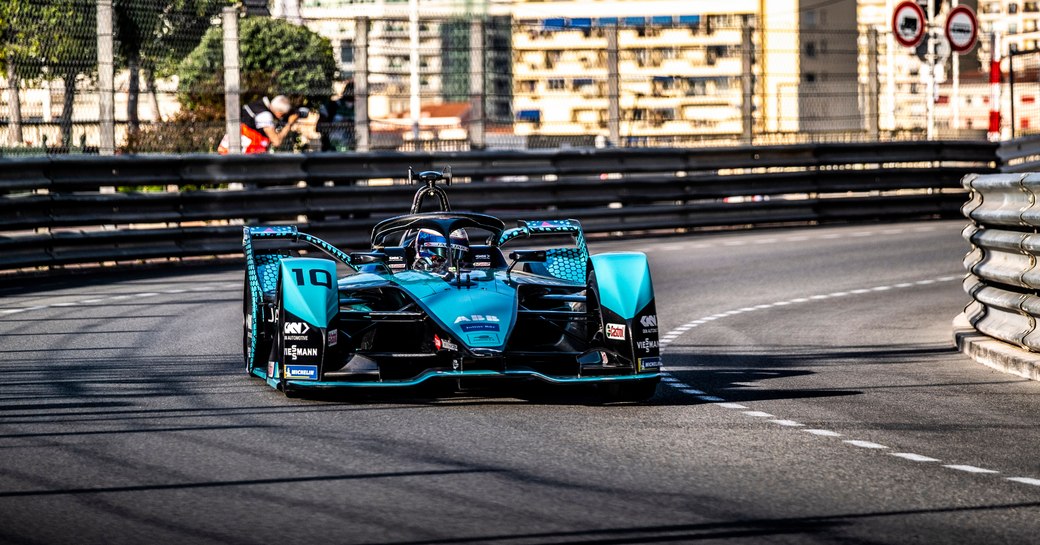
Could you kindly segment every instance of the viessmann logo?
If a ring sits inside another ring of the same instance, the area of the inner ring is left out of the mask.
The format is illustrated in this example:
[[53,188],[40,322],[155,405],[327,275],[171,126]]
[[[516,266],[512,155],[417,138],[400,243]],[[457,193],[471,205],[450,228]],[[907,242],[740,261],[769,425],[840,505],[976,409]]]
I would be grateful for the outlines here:
[[284,349],[284,355],[295,361],[299,357],[316,357],[318,354],[318,349],[314,347],[299,347],[296,345],[292,345]]

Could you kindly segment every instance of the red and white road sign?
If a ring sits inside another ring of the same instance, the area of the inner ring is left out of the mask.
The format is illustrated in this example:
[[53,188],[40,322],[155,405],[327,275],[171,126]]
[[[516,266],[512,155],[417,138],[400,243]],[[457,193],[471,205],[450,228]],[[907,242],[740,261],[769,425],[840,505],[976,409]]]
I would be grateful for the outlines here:
[[924,11],[915,1],[907,0],[897,5],[893,11],[892,28],[895,39],[901,45],[912,48],[917,46],[923,39],[926,27],[926,20]]
[[948,14],[945,27],[945,34],[952,50],[959,54],[967,53],[975,46],[978,36],[978,24],[975,14],[969,6],[960,5],[953,8]]

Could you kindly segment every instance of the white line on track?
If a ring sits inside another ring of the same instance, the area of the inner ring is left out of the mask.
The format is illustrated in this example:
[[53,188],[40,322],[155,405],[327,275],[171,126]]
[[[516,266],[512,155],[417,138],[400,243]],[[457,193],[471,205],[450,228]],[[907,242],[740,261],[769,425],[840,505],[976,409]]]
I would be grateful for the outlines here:
[[889,454],[893,456],[916,462],[937,462],[941,461],[935,458],[934,458],[913,453],[894,452]]
[[830,430],[822,429],[805,429],[804,431],[811,434],[820,436],[833,437],[841,437],[842,434]]
[[[673,329],[663,336],[661,340],[662,349],[690,330],[709,322],[735,315],[789,305],[821,301],[835,298],[905,289],[917,286],[924,286],[963,279],[963,275],[958,274],[907,282],[814,295],[752,306],[722,312],[690,321]],[[803,424],[796,421],[780,418],[764,411],[750,410],[745,405],[734,403],[694,388],[667,374],[667,370],[662,370],[663,374],[662,381],[684,393],[692,395],[703,401],[711,401],[720,408],[741,410],[747,416],[771,419],[770,422],[783,426],[801,430],[820,437],[842,437],[841,433],[825,429],[805,428]],[[891,456],[914,462],[925,463],[940,462],[936,458],[909,452],[888,452]],[[979,474],[998,474],[998,471],[970,465],[948,464],[941,466],[953,470]],[[888,446],[869,441],[850,439],[844,439],[844,443],[860,448],[876,450],[889,450]],[[1028,477],[1010,477],[1005,480],[1036,486],[1040,486],[1040,479]],[[806,240],[810,237],[788,237],[784,241]],[[885,230],[880,234],[894,234],[902,231],[894,230]],[[777,375],[775,372],[762,372],[761,374]],[[850,236],[868,236],[854,233]],[[739,385],[748,383],[733,383]]]
[[956,470],[972,473],[988,474],[992,474],[999,473],[998,471],[969,465],[948,464],[950,465],[943,465],[943,467]]
[[20,308],[0,309],[0,315],[8,315],[52,308],[66,308],[81,305],[92,305],[100,303],[120,301],[136,297],[141,298],[153,297],[163,294],[174,294],[185,293],[189,291],[214,291],[223,288],[237,287],[241,285],[237,283],[215,283],[197,286],[189,289],[174,289],[158,292],[123,293],[106,297],[85,299],[78,301],[70,301]]
[[869,449],[887,449],[890,447],[876,443],[868,441],[858,440],[845,440],[844,442],[853,446]]

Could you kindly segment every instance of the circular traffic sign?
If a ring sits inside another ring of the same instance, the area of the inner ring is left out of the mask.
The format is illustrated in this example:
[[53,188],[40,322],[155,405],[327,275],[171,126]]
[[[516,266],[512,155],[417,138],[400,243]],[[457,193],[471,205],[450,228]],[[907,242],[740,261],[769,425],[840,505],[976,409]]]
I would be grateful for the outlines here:
[[924,11],[915,1],[906,0],[897,5],[893,12],[892,27],[895,40],[900,44],[906,47],[915,47],[920,43],[924,36],[926,24]]
[[951,10],[947,17],[945,28],[945,34],[952,50],[958,53],[965,53],[969,51],[975,46],[978,36],[978,26],[975,14],[968,6],[960,5]]

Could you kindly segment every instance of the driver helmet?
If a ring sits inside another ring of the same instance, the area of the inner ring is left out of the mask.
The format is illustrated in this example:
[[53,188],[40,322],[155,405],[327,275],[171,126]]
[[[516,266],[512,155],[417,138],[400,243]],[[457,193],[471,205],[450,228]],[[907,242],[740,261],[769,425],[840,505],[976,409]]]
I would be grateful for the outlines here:
[[465,230],[461,229],[452,232],[450,238],[450,246],[443,235],[434,230],[422,228],[416,236],[415,247],[417,259],[427,258],[436,267],[440,267],[446,262],[450,250],[453,263],[457,266],[463,263],[468,256],[469,250],[469,240]]

